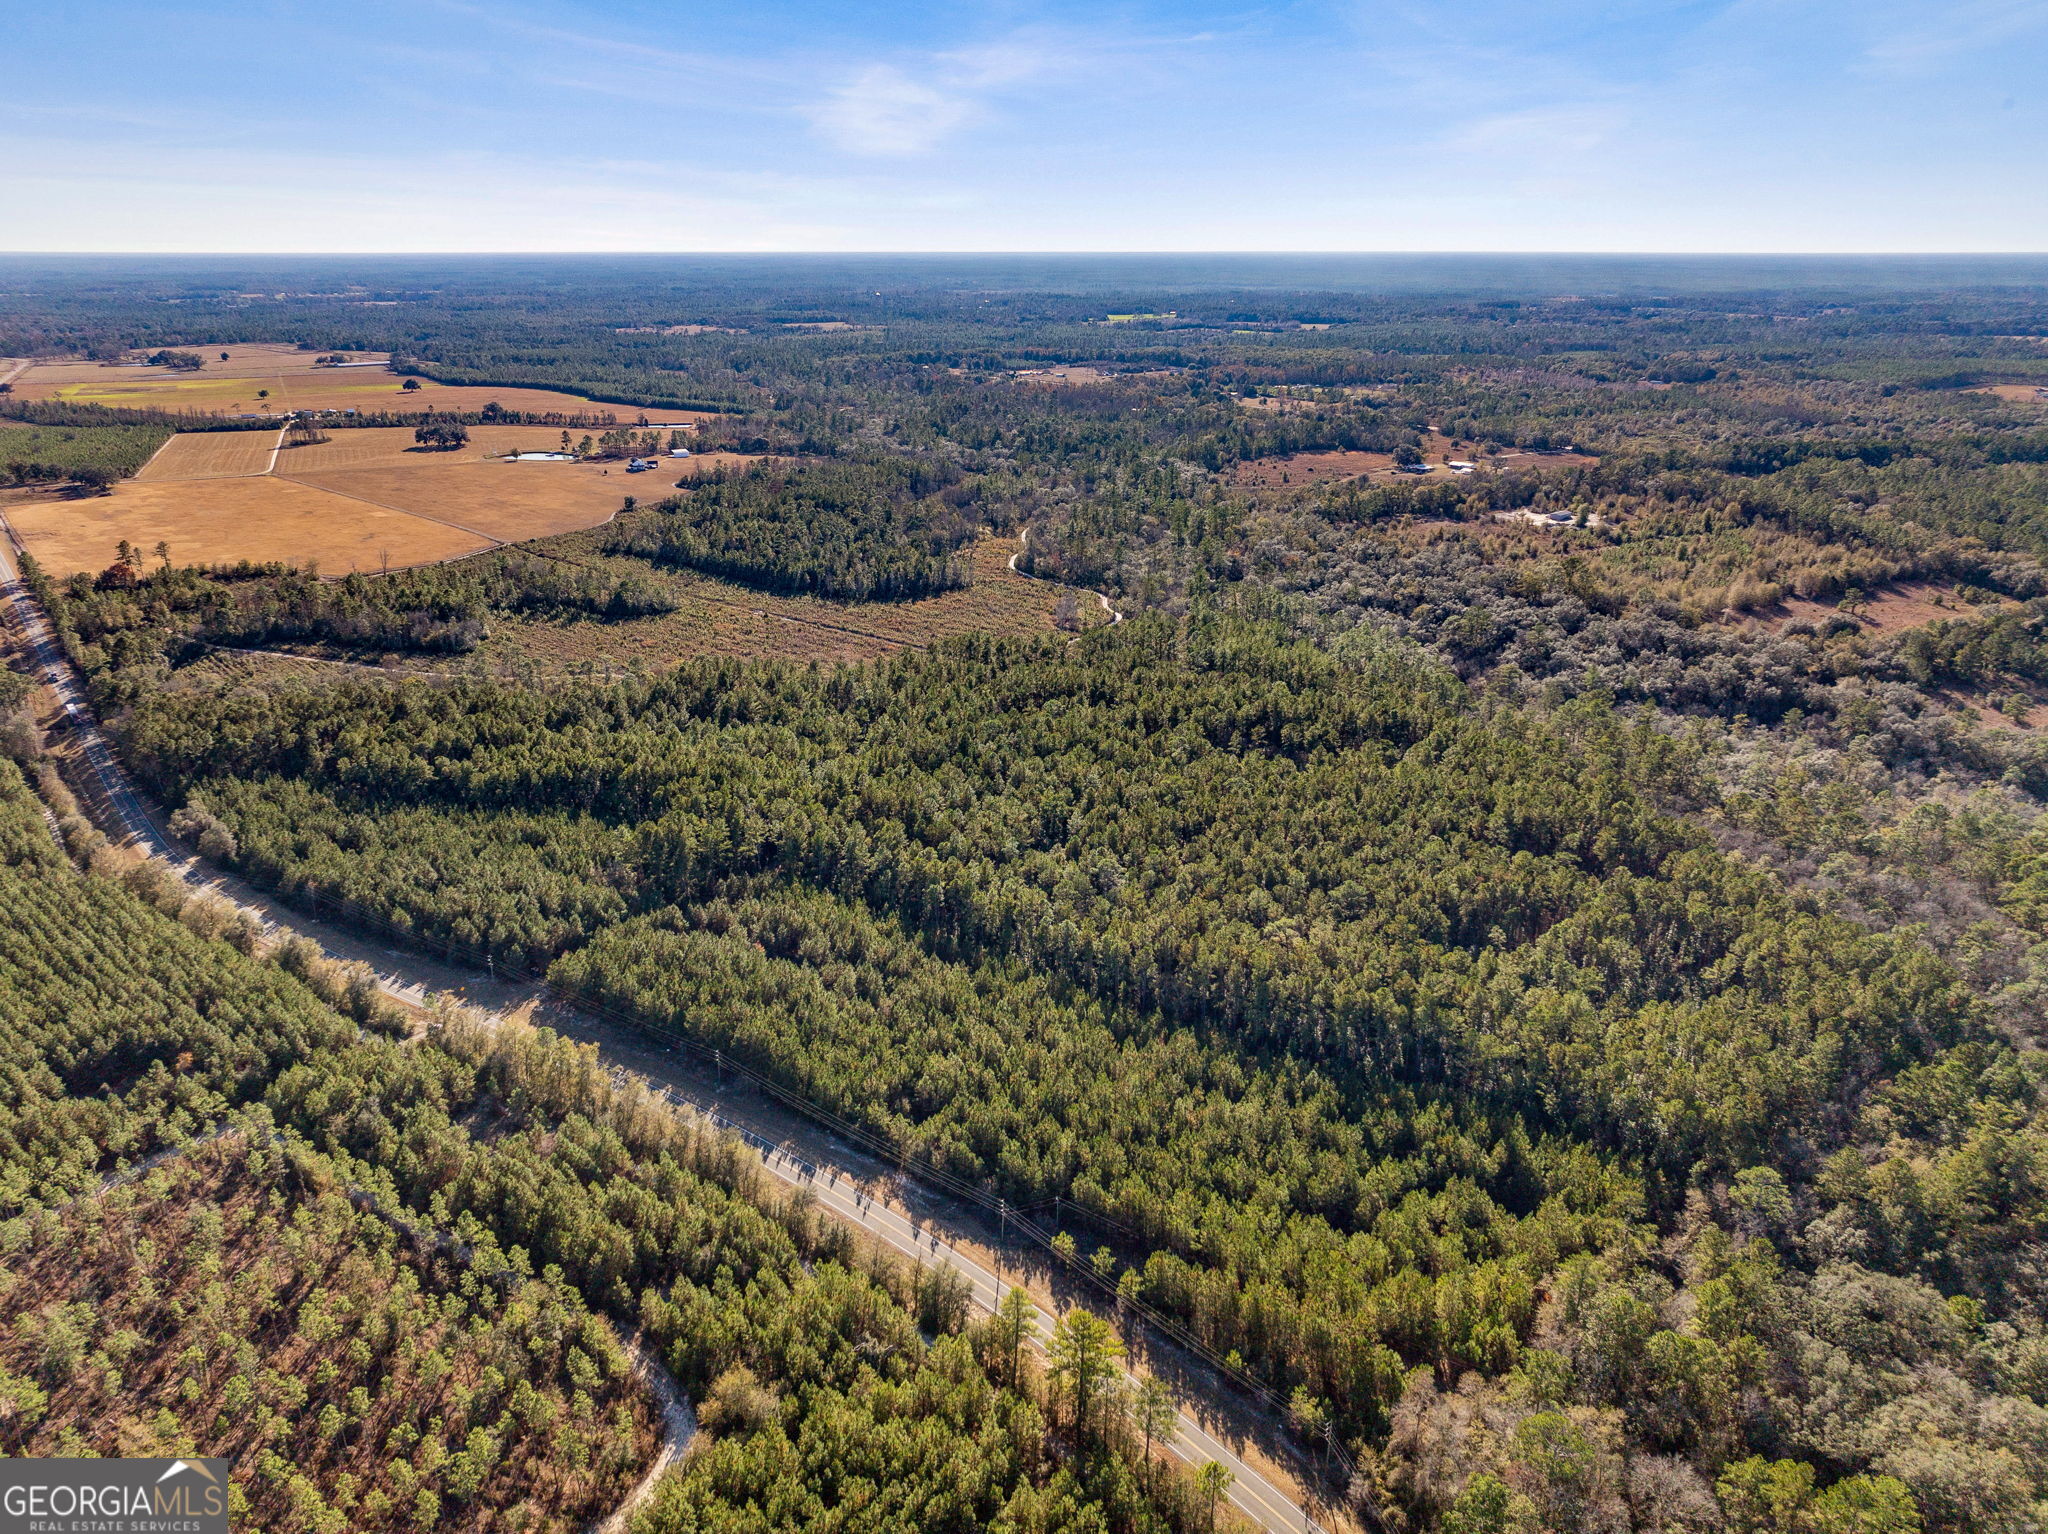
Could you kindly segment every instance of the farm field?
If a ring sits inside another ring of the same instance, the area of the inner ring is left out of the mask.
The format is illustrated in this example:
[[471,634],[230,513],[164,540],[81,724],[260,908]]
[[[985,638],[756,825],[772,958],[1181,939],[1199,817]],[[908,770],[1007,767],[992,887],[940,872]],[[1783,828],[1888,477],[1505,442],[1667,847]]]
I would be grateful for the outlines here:
[[1976,387],[1965,392],[1988,394],[2015,403],[2039,404],[2048,403],[2048,387],[2034,384],[2001,384]]
[[117,546],[124,539],[147,550],[166,542],[176,564],[315,561],[322,572],[334,574],[442,560],[491,546],[489,537],[274,476],[257,475],[236,478],[127,482],[96,498],[37,501],[10,511],[9,518],[30,554],[52,575],[103,571],[114,559]]
[[[301,350],[296,346],[278,343],[253,343],[205,347],[195,346],[174,348],[192,351],[206,360],[198,378],[244,378],[299,374],[326,377],[338,370],[314,366],[317,358],[328,353]],[[30,363],[36,383],[72,383],[104,380],[187,379],[196,376],[163,367],[148,367],[132,361],[115,364],[78,359]],[[388,367],[389,353],[368,351],[347,353],[352,364],[374,364],[370,367],[352,367],[340,370],[342,374],[372,372]],[[229,359],[219,360],[225,351]]]
[[251,476],[265,473],[279,442],[280,433],[266,430],[210,432],[180,432],[170,438],[133,477],[139,482],[177,481]]
[[180,433],[165,444],[140,475],[103,497],[44,502],[24,509],[15,521],[31,551],[52,573],[105,569],[122,539],[146,548],[168,541],[180,563],[307,562],[331,574],[434,562],[510,542],[585,529],[609,521],[629,494],[651,502],[667,495],[678,479],[753,461],[744,455],[714,453],[663,462],[660,470],[629,476],[620,463],[505,462],[493,455],[558,446],[559,428],[476,427],[466,448],[451,453],[421,450],[406,427],[336,430],[328,442],[278,450],[275,470],[269,470],[276,432]]
[[595,465],[570,463],[432,462],[426,464],[349,469],[315,474],[279,475],[292,483],[344,497],[363,505],[389,509],[471,530],[495,541],[510,542],[564,533],[610,520],[626,496],[650,480],[641,493],[649,500],[667,492],[672,480],[654,475],[627,476],[617,467],[608,474]]
[[[211,362],[196,374],[163,368],[70,361],[31,364],[14,383],[19,398],[121,407],[234,414],[320,409],[413,413],[432,411],[476,411],[493,402],[509,410],[613,417],[621,423],[636,420],[646,413],[640,407],[600,404],[579,396],[546,389],[446,385],[420,378],[418,390],[405,391],[402,380],[382,367],[312,367],[314,355],[289,348],[229,348],[205,352],[212,358],[224,349],[232,353],[229,363]],[[694,419],[696,412],[665,412],[663,419]]]
[[[468,427],[469,443],[456,451],[429,451],[416,444],[411,427],[382,427],[332,430],[327,442],[283,448],[278,456],[277,471],[291,476],[348,469],[479,462],[504,453],[549,451],[559,448],[563,429],[554,427],[481,425]],[[696,463],[747,462],[738,455],[710,454],[680,460],[662,459],[662,468],[644,477],[665,484]],[[610,464],[616,478],[623,465]],[[677,472],[663,479],[672,464]]]

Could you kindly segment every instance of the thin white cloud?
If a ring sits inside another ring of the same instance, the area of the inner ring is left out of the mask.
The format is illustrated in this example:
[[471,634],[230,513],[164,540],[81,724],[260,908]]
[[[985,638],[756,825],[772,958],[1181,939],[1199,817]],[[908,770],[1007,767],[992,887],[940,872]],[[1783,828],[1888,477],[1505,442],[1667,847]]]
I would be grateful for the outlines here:
[[924,55],[912,63],[870,63],[800,110],[829,144],[852,154],[900,158],[928,153],[961,128],[991,119],[1003,93],[1092,79],[1128,89],[1156,81],[1186,49],[1217,41],[1214,33],[1166,36],[1034,27],[970,46]]
[[926,153],[977,114],[975,104],[962,95],[920,83],[890,64],[869,65],[851,80],[830,90],[824,99],[808,107],[807,115],[831,144],[850,153],[875,156],[906,156]]
[[1962,55],[2014,40],[2026,34],[2048,28],[2048,0],[1965,0],[1940,7],[1937,19],[1900,28],[1869,46],[1864,54],[1869,66],[1879,73],[1907,74],[1921,72]]
[[1618,107],[1603,105],[1563,105],[1497,113],[1473,119],[1458,126],[1442,141],[1446,151],[1492,155],[1503,152],[1526,158],[1581,155],[1606,145],[1626,123],[1627,114]]

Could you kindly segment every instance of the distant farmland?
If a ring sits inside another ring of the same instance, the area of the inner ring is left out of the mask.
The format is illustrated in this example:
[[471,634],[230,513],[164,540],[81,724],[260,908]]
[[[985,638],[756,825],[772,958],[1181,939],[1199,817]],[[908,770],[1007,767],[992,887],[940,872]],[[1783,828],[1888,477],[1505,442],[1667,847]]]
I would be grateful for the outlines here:
[[[544,389],[444,385],[424,378],[407,380],[392,373],[383,353],[352,354],[349,366],[316,366],[318,354],[274,344],[189,349],[205,361],[200,370],[71,360],[33,363],[15,380],[14,393],[22,399],[231,415],[276,414],[297,410],[354,410],[364,413],[475,412],[492,403],[517,412],[615,416],[623,424],[645,415],[641,407],[602,404],[577,395]],[[690,413],[664,412],[665,419],[689,418]]]
[[643,413],[638,408],[598,404],[581,397],[548,390],[444,385],[420,379],[420,389],[407,391],[393,374],[373,371],[243,377],[174,376],[170,377],[125,377],[53,383],[40,380],[33,369],[15,392],[25,399],[212,414],[278,414],[298,410],[353,410],[363,413],[475,412],[494,402],[505,409],[532,413],[611,414],[626,422]]
[[103,570],[122,540],[147,548],[168,542],[178,563],[309,562],[332,574],[436,562],[510,542],[587,528],[610,519],[629,495],[650,502],[670,494],[675,480],[750,460],[729,453],[661,460],[658,471],[629,475],[623,463],[504,462],[494,455],[559,447],[558,428],[493,426],[472,428],[470,444],[454,453],[421,449],[405,427],[336,430],[328,442],[280,449],[276,432],[181,433],[171,438],[137,476],[103,496],[25,504],[9,514],[28,549],[53,574]]

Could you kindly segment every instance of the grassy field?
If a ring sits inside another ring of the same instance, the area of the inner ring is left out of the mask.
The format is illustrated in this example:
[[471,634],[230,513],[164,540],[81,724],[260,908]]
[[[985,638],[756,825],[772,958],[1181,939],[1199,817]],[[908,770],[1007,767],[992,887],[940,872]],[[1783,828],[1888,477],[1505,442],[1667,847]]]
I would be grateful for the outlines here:
[[210,654],[204,659],[180,668],[166,685],[183,690],[207,692],[229,691],[239,688],[258,688],[271,684],[294,687],[359,680],[367,669],[284,653],[223,649]]
[[1361,478],[1375,473],[1390,477],[1394,461],[1390,454],[1357,450],[1305,452],[1278,457],[1241,461],[1230,468],[1229,481],[1237,487],[1262,490],[1294,488]]
[[1962,602],[1953,586],[1926,581],[1904,581],[1871,590],[1852,615],[1844,614],[1836,604],[1790,597],[1754,616],[1779,628],[1792,622],[1827,623],[1847,616],[1865,630],[1887,633],[1922,627],[1931,623],[1984,615],[2018,605],[2007,600],[1977,605]]
[[[598,404],[583,397],[547,389],[450,386],[419,378],[413,391],[384,365],[389,359],[382,353],[351,354],[351,360],[374,362],[379,366],[315,367],[317,354],[270,344],[188,349],[207,359],[199,371],[72,360],[32,363],[15,381],[15,393],[22,399],[224,414],[259,414],[301,409],[356,410],[366,412],[476,411],[493,402],[509,410],[614,416],[621,424],[636,421],[645,413],[640,407]],[[700,412],[659,412],[660,420],[698,419]]]
[[659,470],[631,476],[620,463],[505,462],[499,454],[556,448],[561,430],[541,427],[473,427],[469,446],[452,452],[428,451],[414,443],[411,428],[337,429],[328,442],[277,450],[275,469],[265,474],[278,438],[270,431],[181,433],[169,440],[138,476],[102,496],[22,506],[12,517],[30,551],[54,574],[104,570],[122,539],[146,548],[167,541],[179,563],[311,562],[330,575],[435,562],[510,542],[556,535],[608,522],[629,495],[650,502],[668,496],[677,480],[750,459],[719,453],[662,461]]
[[160,541],[168,543],[177,564],[208,564],[250,561],[316,562],[322,572],[335,574],[446,559],[490,547],[491,538],[277,477],[250,476],[205,480],[125,482],[104,496],[46,501],[15,507],[8,516],[31,554],[53,575],[106,569],[122,539],[150,550]]
[[420,464],[279,476],[293,483],[337,495],[368,506],[385,508],[471,530],[493,540],[506,542],[545,537],[607,521],[635,491],[649,498],[666,493],[671,481],[654,475],[626,476],[620,468],[607,473],[595,465],[570,463],[432,462]]
[[206,375],[128,376],[128,370],[111,370],[109,378],[75,382],[43,383],[34,369],[15,389],[22,398],[216,414],[272,414],[301,409],[407,413],[479,411],[491,403],[523,412],[610,413],[623,423],[642,413],[635,407],[599,405],[581,397],[548,390],[442,385],[421,379],[421,388],[408,392],[394,375],[377,370],[334,369],[312,374],[212,378]]
[[[191,351],[205,360],[198,376],[245,378],[298,374],[328,377],[337,370],[315,366],[317,358],[327,353],[301,350],[293,345],[273,343],[247,343],[224,346],[174,348]],[[138,364],[144,352],[136,352],[132,360],[117,364],[80,360],[33,363],[32,378],[39,383],[58,383],[191,378],[193,374]],[[377,367],[340,369],[340,376],[378,371],[389,365],[389,355],[381,352],[348,353],[351,363],[374,363]],[[224,351],[229,359],[220,360]]]
[[[415,467],[427,464],[476,463],[508,453],[552,451],[560,448],[562,429],[552,427],[479,425],[468,427],[468,446],[452,451],[421,449],[409,427],[343,429],[332,431],[327,442],[285,448],[278,457],[277,472],[302,475],[368,468]],[[679,460],[661,458],[662,469],[630,479],[658,484],[664,491],[685,472],[704,472],[720,463],[742,463],[750,460],[731,454],[707,454]],[[615,479],[623,470],[622,463],[606,464]],[[584,434],[571,432],[572,440]]]
[[279,440],[278,433],[266,430],[211,432],[182,432],[172,436],[134,476],[138,482],[174,481],[240,477],[265,473]]

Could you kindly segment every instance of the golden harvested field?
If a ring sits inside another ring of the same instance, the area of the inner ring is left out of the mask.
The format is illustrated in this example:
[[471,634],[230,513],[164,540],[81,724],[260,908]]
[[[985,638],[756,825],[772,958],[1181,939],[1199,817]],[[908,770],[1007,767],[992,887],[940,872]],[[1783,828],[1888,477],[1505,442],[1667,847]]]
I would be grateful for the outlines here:
[[608,522],[629,494],[649,503],[668,497],[678,480],[753,461],[744,455],[713,453],[662,462],[658,470],[628,475],[623,463],[512,462],[484,455],[558,448],[560,428],[479,426],[467,447],[451,453],[418,449],[409,427],[335,429],[329,442],[279,450],[275,469],[267,473],[277,432],[178,433],[137,477],[103,497],[57,500],[45,492],[32,496],[17,522],[31,549],[52,573],[105,569],[122,538],[148,549],[165,540],[179,563],[308,562],[331,574],[435,562],[510,542],[565,533]]
[[[175,373],[161,369],[87,365],[82,376],[49,376],[82,372],[78,365],[32,368],[14,387],[20,398],[219,414],[274,414],[297,409],[352,410],[369,413],[475,412],[494,402],[507,410],[612,418],[623,425],[648,413],[640,407],[602,404],[574,395],[543,389],[443,385],[421,378],[419,390],[405,391],[402,379],[380,368],[301,369],[290,373],[249,374]],[[698,419],[702,413],[663,412],[662,419]]]
[[315,561],[322,572],[333,574],[442,560],[490,547],[490,538],[273,476],[122,483],[106,496],[36,502],[10,511],[10,519],[30,553],[53,575],[105,569],[123,539],[147,549],[166,541],[176,564]]
[[457,461],[288,475],[289,481],[376,506],[444,522],[505,543],[549,536],[601,524],[615,514],[628,494],[653,501],[668,493],[672,480],[652,474],[628,476],[618,467],[607,474],[596,465],[543,462],[526,463]]
[[179,433],[169,438],[133,478],[139,482],[173,481],[250,476],[265,473],[279,442],[280,432],[265,430]]
[[1967,391],[1992,395],[2010,402],[2034,404],[2048,403],[2048,387],[2030,384],[2001,384],[1973,388]]

